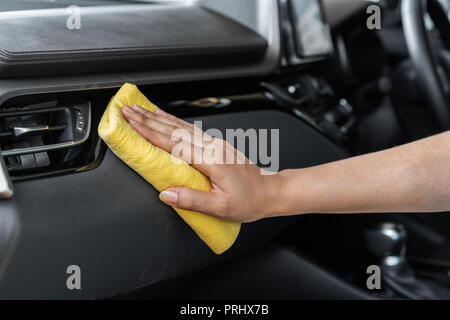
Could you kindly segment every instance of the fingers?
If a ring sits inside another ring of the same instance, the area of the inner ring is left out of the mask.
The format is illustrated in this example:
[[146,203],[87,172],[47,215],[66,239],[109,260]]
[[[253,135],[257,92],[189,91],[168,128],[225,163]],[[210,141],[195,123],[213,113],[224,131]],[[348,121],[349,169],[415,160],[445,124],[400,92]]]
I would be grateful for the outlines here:
[[191,165],[205,174],[209,176],[212,173],[211,162],[203,162],[203,155],[204,152],[201,137],[200,140],[200,145],[196,145],[194,139],[188,129],[181,129],[166,123],[160,122],[157,120],[145,117],[142,113],[135,111],[127,106],[124,106],[122,113],[128,121],[131,127],[147,140],[154,145]]
[[170,124],[158,121],[156,118],[148,117],[141,112],[137,112],[133,109],[125,105],[122,110],[123,114],[128,121],[133,121],[146,126],[152,129],[161,133],[169,135],[177,128],[175,124]]
[[203,133],[200,129],[196,128],[193,124],[186,122],[173,116],[169,118],[165,116],[158,115],[141,107],[135,104],[133,108],[129,108],[126,104],[122,110],[124,117],[128,120],[130,119],[144,124],[151,127],[156,130],[165,133],[171,132],[176,129],[181,129],[186,130],[190,133],[192,137],[196,137],[193,140],[197,145],[202,146],[200,142],[209,143],[210,137]]
[[154,145],[170,153],[172,149],[176,144],[177,142],[172,140],[170,135],[160,132],[149,127],[139,122],[130,119],[129,122],[130,126],[143,137],[148,141]]
[[168,113],[167,113],[161,109],[158,108],[156,111],[156,115],[158,115],[161,120],[166,119],[170,121],[175,121],[178,125],[179,127],[193,129],[194,127],[195,126],[191,123],[185,121],[175,116]]
[[173,156],[184,161],[200,171],[206,175],[210,177],[214,174],[214,169],[215,167],[213,161],[204,161],[204,149],[190,142],[182,141],[175,141],[173,147],[169,150],[165,150]]
[[210,171],[210,167],[202,166],[203,161],[205,165],[222,164],[246,164],[250,162],[245,156],[223,140],[212,137],[198,129],[194,130],[189,128],[174,126],[174,120],[168,119],[163,119],[167,122],[161,122],[162,117],[154,114],[138,106],[131,108],[125,105],[122,111],[124,116],[133,128],[147,140],[153,144],[178,158],[183,160],[205,173],[205,170]]
[[[122,112],[126,120],[130,121],[131,120],[142,124],[156,131],[178,138],[176,141],[181,140],[189,141],[201,148],[208,145],[214,141],[213,137],[206,134],[192,124],[187,123],[180,119],[177,121],[160,116],[157,115],[137,105],[132,108],[126,105],[125,105]],[[182,129],[179,131],[175,132],[176,129]]]
[[180,209],[184,209],[203,213],[220,217],[226,217],[227,213],[227,204],[225,198],[214,192],[206,192],[188,188],[174,187],[160,193],[160,199],[165,203]]
[[[165,123],[172,126],[177,127],[178,125],[177,121],[166,117],[158,116],[154,113],[136,104],[131,108],[138,113],[142,114],[144,117],[156,120],[160,122]],[[130,106],[125,106],[128,107]]]
[[182,120],[173,115],[170,114],[159,108],[157,108],[156,113],[156,114],[166,118],[169,119],[177,121],[180,120],[184,122],[186,122]]
[[176,127],[189,129],[190,131],[194,129],[194,125],[176,117],[165,112],[158,108],[157,109],[155,113],[152,112],[145,109],[140,106],[135,104],[133,107],[134,110],[142,114],[147,117],[156,119],[161,122],[167,123]]

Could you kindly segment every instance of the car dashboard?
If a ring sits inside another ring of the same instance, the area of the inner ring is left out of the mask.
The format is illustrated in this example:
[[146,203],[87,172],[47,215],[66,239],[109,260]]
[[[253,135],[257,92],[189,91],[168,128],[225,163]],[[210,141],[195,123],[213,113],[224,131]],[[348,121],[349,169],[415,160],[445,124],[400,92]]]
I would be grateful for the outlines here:
[[[300,218],[278,218],[244,225],[235,245],[223,255],[216,256],[171,209],[159,201],[158,192],[112,153],[99,138],[96,129],[109,100],[123,83],[129,82],[137,85],[148,98],[163,109],[189,121],[202,120],[204,128],[280,129],[280,169],[303,168],[345,158],[351,153],[348,143],[356,120],[351,104],[336,93],[331,85],[313,70],[335,58],[336,48],[322,3],[318,1],[256,0],[209,0],[187,4],[183,2],[134,4],[113,1],[105,7],[105,1],[86,5],[80,30],[76,31],[53,27],[66,18],[65,4],[45,3],[36,10],[0,11],[0,29],[11,31],[0,33],[0,146],[3,161],[4,199],[0,201],[0,298],[90,298],[108,298],[160,283],[232,261],[246,261],[253,253],[258,257],[248,263],[266,260],[261,248],[266,248],[272,267],[262,264],[262,274],[276,265],[277,258],[292,267],[292,279],[304,272],[303,278],[317,279],[316,285],[328,286],[329,280],[338,284],[328,293],[359,298],[365,295],[328,272],[310,264],[305,258],[285,246],[273,245],[274,241]],[[76,264],[83,270],[83,290],[66,290],[67,267]],[[16,129],[45,126],[53,129],[45,134],[20,135]],[[310,296],[306,287],[287,292],[296,297]],[[207,296],[208,288],[197,288],[199,297]],[[41,38],[43,34],[50,35],[46,41]]]

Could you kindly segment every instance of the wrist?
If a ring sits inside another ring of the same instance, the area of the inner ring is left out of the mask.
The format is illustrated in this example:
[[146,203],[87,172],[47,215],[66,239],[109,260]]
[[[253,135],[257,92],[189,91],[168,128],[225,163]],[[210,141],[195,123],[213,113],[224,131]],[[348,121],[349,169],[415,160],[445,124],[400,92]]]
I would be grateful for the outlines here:
[[[292,203],[296,199],[292,199],[291,190],[292,190],[291,183],[292,177],[294,172],[299,170],[285,170],[281,171],[274,175],[266,176],[266,184],[265,190],[267,190],[264,199],[263,218],[267,218],[281,216],[285,216],[291,214],[293,214],[292,209]],[[303,212],[295,212],[296,214],[300,214]],[[298,196],[298,189],[296,193]]]

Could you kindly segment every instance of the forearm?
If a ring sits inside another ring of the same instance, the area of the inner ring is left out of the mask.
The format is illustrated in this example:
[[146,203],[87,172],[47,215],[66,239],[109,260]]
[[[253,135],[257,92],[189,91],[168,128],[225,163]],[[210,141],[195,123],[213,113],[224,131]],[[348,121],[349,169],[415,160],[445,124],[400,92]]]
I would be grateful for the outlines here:
[[450,210],[450,133],[443,134],[395,148],[384,151],[306,169],[284,171],[278,174],[278,192],[277,208],[273,210],[271,216],[307,213],[361,213],[384,212],[429,212]]
[[[201,163],[196,163],[192,157],[192,153],[182,153],[181,158],[209,177],[213,187],[210,192],[175,186],[166,190],[160,194],[161,200],[174,207],[207,214],[231,221],[249,222],[268,217],[309,213],[359,213],[382,212],[417,212],[450,211],[450,132],[389,150],[306,169],[284,171],[272,176],[261,175],[261,169],[252,163],[228,165]],[[122,110],[124,117],[135,130],[151,143],[169,153],[173,151],[173,133],[177,130],[181,129],[194,135],[196,131],[194,126],[159,110],[154,114],[136,105],[134,108],[126,107]],[[228,159],[230,148],[234,157],[235,151],[232,147],[219,149],[224,159]],[[216,138],[213,145],[227,146],[225,141]],[[187,143],[190,148],[199,148],[202,153],[211,150]]]

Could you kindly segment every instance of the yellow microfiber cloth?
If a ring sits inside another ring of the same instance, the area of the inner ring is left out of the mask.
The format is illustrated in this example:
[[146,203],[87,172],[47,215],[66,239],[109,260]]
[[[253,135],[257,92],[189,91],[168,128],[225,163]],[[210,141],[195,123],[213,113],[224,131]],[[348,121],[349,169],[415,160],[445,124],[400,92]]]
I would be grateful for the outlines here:
[[[135,85],[126,83],[120,89],[107,106],[98,128],[99,135],[114,153],[160,192],[172,187],[186,187],[210,192],[212,186],[208,178],[185,162],[180,161],[174,162],[171,154],[153,145],[132,129],[123,117],[121,111],[124,105],[132,106],[136,104],[152,112],[156,111],[157,107],[148,100],[138,89]],[[240,230],[241,224],[224,220],[196,212],[174,208],[181,217],[216,254],[221,254],[230,248],[235,241]]]

